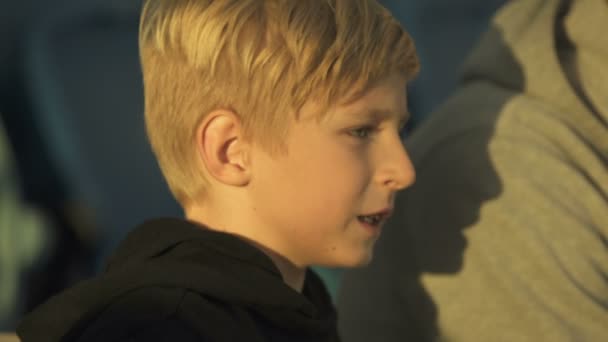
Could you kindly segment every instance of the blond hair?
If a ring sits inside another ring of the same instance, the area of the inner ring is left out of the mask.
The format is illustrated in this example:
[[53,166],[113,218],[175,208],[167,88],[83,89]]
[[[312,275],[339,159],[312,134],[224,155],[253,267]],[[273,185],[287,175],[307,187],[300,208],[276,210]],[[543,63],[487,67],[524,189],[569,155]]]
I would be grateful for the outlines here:
[[412,40],[388,11],[374,0],[146,0],[141,19],[139,41],[144,80],[146,125],[150,143],[171,191],[180,203],[197,198],[209,184],[199,170],[194,140],[198,123],[213,109],[231,109],[242,121],[244,136],[271,151],[279,151],[290,121],[306,101],[313,98],[326,108],[349,94],[361,93],[369,86],[392,73],[398,72],[410,80],[418,71],[418,62]]

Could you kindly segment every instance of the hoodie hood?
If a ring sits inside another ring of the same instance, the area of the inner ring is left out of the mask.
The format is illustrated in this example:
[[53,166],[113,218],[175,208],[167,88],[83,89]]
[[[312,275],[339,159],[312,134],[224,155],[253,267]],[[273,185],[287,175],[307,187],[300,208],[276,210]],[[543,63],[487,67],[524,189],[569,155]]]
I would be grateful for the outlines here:
[[[587,0],[571,1],[549,0],[510,1],[493,19],[491,30],[483,35],[480,42],[464,65],[464,81],[479,80],[486,80],[506,88],[523,92],[546,103],[551,103],[562,113],[592,111],[605,126],[608,121],[608,36],[608,0]],[[569,121],[572,117],[565,115],[564,119]]]
[[175,287],[187,289],[225,302],[242,306],[256,312],[267,320],[288,331],[303,331],[321,335],[329,335],[336,325],[336,315],[330,298],[318,276],[309,270],[307,274],[302,295],[284,283],[277,268],[267,256],[245,241],[235,236],[207,229],[187,221],[176,219],[160,219],[147,222],[134,230],[117,249],[109,261],[105,272],[96,278],[85,281],[46,302],[23,320],[17,330],[20,337],[27,341],[59,341],[78,332],[78,327],[92,320],[116,298],[132,290],[150,286]]

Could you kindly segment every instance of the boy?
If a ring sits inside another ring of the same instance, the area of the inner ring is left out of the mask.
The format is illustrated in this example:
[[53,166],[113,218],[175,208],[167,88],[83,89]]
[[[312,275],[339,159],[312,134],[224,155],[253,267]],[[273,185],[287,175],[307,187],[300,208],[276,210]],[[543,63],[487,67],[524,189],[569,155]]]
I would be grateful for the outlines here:
[[398,135],[407,118],[405,84],[417,72],[418,64],[413,43],[392,16],[374,0],[150,0],[144,3],[140,29],[140,46],[145,88],[146,121],[149,139],[172,193],[183,207],[187,220],[163,219],[146,222],[131,233],[114,254],[105,273],[54,298],[24,320],[18,331],[22,341],[338,341],[335,310],[321,280],[307,268],[311,265],[350,267],[366,264],[371,258],[373,245],[391,211],[395,193],[413,183],[414,171]]

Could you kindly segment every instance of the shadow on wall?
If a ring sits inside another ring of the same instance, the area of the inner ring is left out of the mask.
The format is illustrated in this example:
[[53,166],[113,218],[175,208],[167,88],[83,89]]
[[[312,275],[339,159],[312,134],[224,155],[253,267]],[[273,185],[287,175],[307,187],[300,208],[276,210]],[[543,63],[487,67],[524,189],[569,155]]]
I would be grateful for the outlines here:
[[457,85],[460,67],[470,50],[478,39],[481,33],[485,31],[492,15],[506,0],[464,0],[458,1],[442,0],[409,1],[395,0],[380,0],[401,22],[414,39],[421,63],[421,72],[410,88],[410,105],[413,115],[414,124],[422,122],[435,107],[445,100]]
[[[525,84],[523,72],[508,49],[500,31],[493,28],[483,36],[482,42],[497,42],[495,50],[479,49],[473,51],[471,60],[496,61],[491,64],[473,66],[474,72],[466,72],[458,89],[410,138],[412,156],[417,172],[417,182],[398,197],[395,216],[387,225],[376,247],[374,259],[369,267],[346,272],[339,293],[340,331],[345,341],[388,340],[435,341],[438,336],[438,308],[422,284],[421,278],[424,273],[455,274],[460,272],[467,243],[464,232],[477,222],[483,204],[502,194],[502,184],[490,158],[488,147],[503,107]],[[492,82],[495,78],[513,80],[507,84]]]
[[[408,105],[413,117],[408,124],[407,135],[429,116],[430,111],[446,99],[456,86],[461,65],[481,33],[486,30],[489,20],[493,13],[507,0],[492,0],[488,1],[470,0],[455,2],[447,0],[406,1],[398,0],[379,0],[382,4],[388,8],[414,39],[416,48],[421,62],[421,72],[408,88]],[[315,268],[325,281],[335,299],[343,270],[339,269]]]

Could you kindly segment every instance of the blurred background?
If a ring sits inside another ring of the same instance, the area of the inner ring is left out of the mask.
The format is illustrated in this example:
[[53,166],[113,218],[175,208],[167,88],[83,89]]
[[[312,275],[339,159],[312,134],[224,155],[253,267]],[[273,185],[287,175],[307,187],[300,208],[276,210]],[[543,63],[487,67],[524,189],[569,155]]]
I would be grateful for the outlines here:
[[[99,271],[103,260],[130,229],[148,217],[181,216],[181,211],[170,195],[147,144],[143,122],[143,103],[141,77],[138,63],[137,34],[140,0],[0,0],[0,331],[12,331],[21,315],[57,292]],[[410,109],[413,115],[411,129],[415,129],[450,92],[456,84],[460,65],[495,11],[505,0],[383,0],[384,5],[388,7],[414,38],[423,69],[409,90]],[[317,268],[334,296],[341,270]]]

